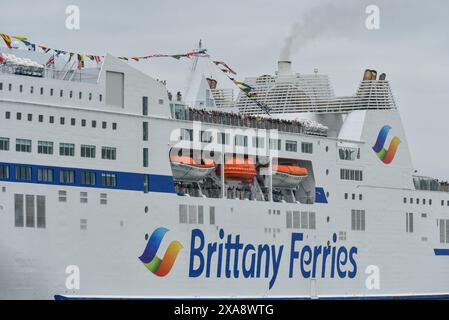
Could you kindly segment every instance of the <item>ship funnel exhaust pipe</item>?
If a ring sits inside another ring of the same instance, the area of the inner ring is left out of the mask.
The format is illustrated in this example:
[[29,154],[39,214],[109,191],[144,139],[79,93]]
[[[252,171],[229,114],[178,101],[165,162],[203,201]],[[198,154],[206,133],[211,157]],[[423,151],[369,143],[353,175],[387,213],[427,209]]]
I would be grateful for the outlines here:
[[278,61],[278,75],[291,75],[293,74],[292,69],[292,62],[290,61]]

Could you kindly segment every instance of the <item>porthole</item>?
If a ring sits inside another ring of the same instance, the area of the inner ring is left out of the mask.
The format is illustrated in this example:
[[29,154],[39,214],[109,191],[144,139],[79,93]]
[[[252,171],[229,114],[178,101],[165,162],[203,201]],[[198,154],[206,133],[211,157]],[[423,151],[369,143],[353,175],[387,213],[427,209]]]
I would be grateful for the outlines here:
[[148,240],[148,234],[145,234],[145,240]]
[[148,214],[149,209],[148,206],[145,206],[144,210],[146,214],[147,212]]

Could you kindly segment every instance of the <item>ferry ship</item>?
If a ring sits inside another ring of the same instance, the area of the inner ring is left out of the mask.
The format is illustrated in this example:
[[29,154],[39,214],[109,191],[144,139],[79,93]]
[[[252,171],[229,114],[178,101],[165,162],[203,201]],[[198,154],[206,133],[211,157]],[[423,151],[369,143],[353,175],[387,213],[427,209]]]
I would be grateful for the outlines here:
[[141,299],[195,298],[280,298],[284,299],[401,298],[439,298],[449,296],[449,186],[438,179],[416,175],[401,118],[386,74],[369,69],[360,72],[361,81],[352,96],[337,97],[328,77],[316,71],[311,75],[294,72],[290,61],[280,61],[275,73],[243,80],[255,91],[255,98],[242,92],[236,95],[230,84],[200,67],[211,63],[207,58],[195,57],[187,91],[175,94],[168,92],[165,83],[148,76],[124,61],[108,54],[98,68],[73,69],[58,61],[53,69],[43,67],[48,55],[3,48],[0,70],[0,299],[136,298]]

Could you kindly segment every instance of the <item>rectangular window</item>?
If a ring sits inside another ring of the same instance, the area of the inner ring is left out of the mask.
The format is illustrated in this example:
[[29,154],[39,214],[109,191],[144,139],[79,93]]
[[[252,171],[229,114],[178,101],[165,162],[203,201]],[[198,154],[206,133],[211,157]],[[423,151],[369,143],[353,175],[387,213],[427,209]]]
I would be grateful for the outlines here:
[[314,212],[309,212],[309,229],[315,230],[316,228],[316,213]]
[[95,146],[93,145],[81,145],[81,157],[90,158],[95,158]]
[[74,184],[75,182],[75,172],[72,170],[61,170],[60,173],[60,183],[67,184]]
[[26,195],[25,198],[25,209],[26,207],[25,214],[25,223],[26,227],[34,228],[35,226],[35,207],[34,195]]
[[285,150],[291,152],[297,152],[297,142],[295,141],[287,140],[285,144]]
[[212,135],[212,133],[208,131],[201,131],[200,134],[200,138],[201,142],[206,143],[211,143],[213,138]]
[[16,151],[19,152],[26,152],[30,153],[31,151],[31,140],[25,139],[16,139]]
[[9,166],[5,165],[0,165],[0,179],[9,179]]
[[179,205],[179,222],[182,224],[187,224],[187,205]]
[[351,210],[351,229],[354,231],[365,231],[365,210]]
[[147,116],[148,114],[148,97],[146,96],[144,96],[142,100],[142,115]]
[[58,198],[59,202],[67,202],[67,191],[63,190],[59,190],[58,193]]
[[292,222],[292,211],[286,211],[286,226],[289,230],[290,229],[293,227]]
[[6,111],[5,113],[5,117],[6,119],[10,119],[11,118],[11,114],[10,111]]
[[107,122],[103,121],[102,123],[102,127],[103,129],[107,129]]
[[116,160],[116,148],[114,147],[107,147],[103,146],[102,149],[102,159],[111,160]]
[[112,128],[113,130],[117,130],[117,123],[113,122],[115,123],[112,123]]
[[229,145],[230,135],[227,133],[221,132],[219,133],[218,134],[218,143],[224,145]]
[[265,139],[262,137],[253,137],[252,142],[254,148],[264,148],[265,146]]
[[60,124],[63,125],[65,124],[65,118],[64,117],[60,117]]
[[43,115],[39,115],[38,117],[38,121],[42,123],[44,120],[44,116]]
[[308,212],[301,212],[301,228],[304,229],[308,229]]
[[101,193],[100,196],[100,204],[103,205],[107,205],[107,194],[105,193]]
[[21,120],[22,116],[23,115],[19,112],[16,113],[16,118],[17,120]]
[[32,169],[31,167],[21,166],[17,166],[16,169],[16,178],[17,180],[26,181],[31,181],[32,177]]
[[91,120],[93,121],[91,122],[92,128],[96,128],[96,121],[95,120]]
[[189,141],[193,141],[193,131],[194,130],[190,129],[181,128],[180,131],[180,140]]
[[40,195],[36,196],[36,208],[37,208],[36,212],[37,228],[45,228],[46,226],[46,200],[45,196],[38,196]]
[[204,224],[204,207],[202,206],[198,206],[198,224]]
[[74,144],[64,143],[60,143],[60,155],[63,156],[74,156],[75,154],[75,146]]
[[54,122],[54,116],[49,116],[49,123],[53,124]]
[[88,193],[86,192],[80,192],[80,203],[88,203]]
[[53,169],[45,168],[38,168],[38,181],[41,182],[53,182]]
[[148,122],[143,122],[143,141],[148,141]]
[[247,147],[248,145],[248,137],[243,135],[235,135],[235,145],[238,146],[243,147]]
[[76,125],[76,119],[75,118],[71,118],[71,125],[74,126]]
[[342,160],[354,161],[359,158],[359,150],[361,149],[346,147],[340,147],[338,150],[339,155],[339,159]]
[[209,215],[210,223],[211,225],[215,225],[215,207],[211,206],[209,211]]
[[363,171],[359,170],[344,169],[340,169],[340,176],[341,180],[358,181],[363,181]]
[[32,121],[32,114],[28,114],[27,117],[28,121]]
[[313,143],[302,142],[301,145],[301,149],[302,153],[312,154],[313,152]]
[[104,173],[102,173],[101,176],[102,186],[111,187],[115,187],[117,183],[117,181],[116,174]]
[[41,154],[53,154],[53,142],[45,141],[38,141],[38,153]]
[[96,183],[96,176],[95,172],[87,171],[82,171],[80,177],[80,183],[83,185],[95,185]]
[[195,205],[189,205],[189,218],[188,220],[189,224],[197,224],[197,206]]
[[81,126],[84,127],[86,126],[86,119],[82,119],[81,122]]
[[294,211],[293,214],[293,228],[298,229],[301,227],[300,222],[300,212],[298,211]]
[[24,195],[22,194],[15,194],[14,197],[14,203],[15,209],[14,207],[15,213],[15,227],[24,227]]
[[149,167],[149,155],[148,148],[143,148],[143,167]]
[[269,139],[269,146],[270,150],[276,150],[280,151],[281,149],[281,139]]
[[411,233],[415,232],[413,230],[413,213],[406,213],[406,231],[407,233]]
[[0,150],[3,151],[8,151],[9,149],[9,143],[10,145],[9,140],[10,142],[9,138],[1,137],[0,138]]

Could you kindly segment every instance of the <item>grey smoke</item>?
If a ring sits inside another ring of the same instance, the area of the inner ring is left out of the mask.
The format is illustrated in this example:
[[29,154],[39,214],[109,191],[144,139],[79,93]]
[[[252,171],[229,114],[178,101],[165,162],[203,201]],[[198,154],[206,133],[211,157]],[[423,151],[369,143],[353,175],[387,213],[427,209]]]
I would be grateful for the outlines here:
[[365,30],[364,29],[365,6],[361,3],[357,3],[341,0],[341,1],[324,4],[314,8],[302,15],[299,21],[292,26],[290,34],[285,40],[283,48],[280,55],[280,61],[290,60],[293,53],[306,46],[318,38],[323,38],[331,36],[340,37],[354,36],[354,32]]

